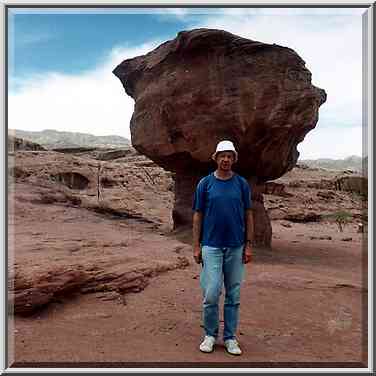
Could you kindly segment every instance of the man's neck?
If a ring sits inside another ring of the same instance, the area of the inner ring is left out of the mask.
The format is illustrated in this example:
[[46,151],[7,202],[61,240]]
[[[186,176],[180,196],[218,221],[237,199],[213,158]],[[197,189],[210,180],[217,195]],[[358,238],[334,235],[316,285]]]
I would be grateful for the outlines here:
[[232,170],[226,171],[222,171],[224,170],[217,169],[214,173],[217,178],[224,180],[228,179],[232,177],[234,173]]

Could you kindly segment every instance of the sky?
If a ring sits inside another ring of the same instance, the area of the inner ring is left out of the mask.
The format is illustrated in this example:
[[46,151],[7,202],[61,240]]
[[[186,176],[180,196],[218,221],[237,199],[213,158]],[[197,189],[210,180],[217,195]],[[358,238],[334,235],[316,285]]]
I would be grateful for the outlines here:
[[362,56],[363,52],[362,17],[366,8],[250,8],[243,8],[93,8],[39,9],[15,8],[8,10],[8,129],[19,129],[33,131],[48,129],[104,135],[118,135],[130,139],[129,122],[133,112],[134,100],[126,94],[118,78],[111,71],[124,60],[147,53],[165,41],[174,39],[179,31],[202,27],[221,29],[243,37],[267,43],[274,43],[294,49],[305,62],[312,75],[312,83],[326,91],[328,100],[320,107],[318,124],[299,145],[300,159],[332,158],[339,159],[353,155],[364,156],[367,151],[362,142],[362,102]]

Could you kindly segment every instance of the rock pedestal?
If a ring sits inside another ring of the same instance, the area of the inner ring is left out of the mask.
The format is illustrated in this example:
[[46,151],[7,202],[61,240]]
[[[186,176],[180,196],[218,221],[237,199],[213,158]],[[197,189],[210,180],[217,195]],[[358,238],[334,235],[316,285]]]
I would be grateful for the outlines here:
[[[203,176],[214,168],[210,158],[218,142],[224,139],[233,141],[240,157],[235,170],[247,179],[252,178],[258,184],[278,178],[295,166],[299,155],[296,147],[304,138],[306,134],[316,126],[319,108],[326,100],[325,92],[311,84],[311,75],[304,62],[291,48],[246,39],[221,30],[204,29],[179,32],[176,38],[162,44],[148,54],[124,61],[114,69],[114,73],[121,81],[127,94],[136,100],[130,127],[133,147],[167,170],[175,172],[176,198],[174,212],[175,226],[188,225],[192,197],[188,200],[194,188],[184,186],[194,184],[197,175]],[[261,212],[256,217],[256,227],[262,226],[265,232],[269,233],[270,222]],[[270,243],[270,236],[260,236],[260,242]],[[260,218],[265,218],[261,225]]]
[[192,224],[192,211],[193,199],[195,188],[197,184],[201,177],[197,174],[191,173],[193,174],[175,174],[173,177],[175,183],[174,188],[175,186],[175,198],[173,210],[172,215],[174,231],[181,226],[186,226]]

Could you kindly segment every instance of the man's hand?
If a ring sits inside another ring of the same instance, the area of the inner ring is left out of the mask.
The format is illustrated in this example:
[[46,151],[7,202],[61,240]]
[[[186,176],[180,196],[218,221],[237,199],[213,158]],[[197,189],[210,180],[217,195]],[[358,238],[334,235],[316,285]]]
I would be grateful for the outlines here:
[[246,243],[246,244],[243,251],[243,263],[246,264],[250,262],[252,257],[252,248],[250,244],[248,243]]
[[196,263],[199,264],[202,262],[202,253],[201,248],[198,244],[198,246],[194,246],[193,249],[193,256]]

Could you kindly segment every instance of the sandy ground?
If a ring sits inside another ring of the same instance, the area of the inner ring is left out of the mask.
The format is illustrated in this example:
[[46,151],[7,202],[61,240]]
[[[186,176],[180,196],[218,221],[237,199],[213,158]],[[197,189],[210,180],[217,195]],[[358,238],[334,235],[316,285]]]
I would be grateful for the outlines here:
[[[241,295],[241,309],[238,336],[244,355],[237,357],[226,354],[221,339],[212,354],[201,353],[198,348],[203,335],[201,323],[201,293],[199,285],[200,266],[194,263],[189,247],[181,251],[191,262],[188,268],[170,271],[153,277],[143,292],[126,294],[125,299],[106,300],[104,292],[74,295],[52,303],[45,309],[29,317],[10,317],[9,328],[10,353],[13,358],[13,367],[55,367],[114,367],[118,368],[151,367],[366,367],[367,357],[367,249],[361,245],[366,242],[353,225],[347,225],[344,233],[340,233],[334,224],[294,224],[285,228],[286,221],[273,221],[273,251],[256,250],[251,263],[247,265],[247,272]],[[140,260],[139,251],[147,259],[147,250],[151,243],[167,250],[175,249],[178,242],[151,225],[123,219],[111,220],[81,209],[45,205],[38,208],[45,213],[42,220],[31,220],[26,209],[13,223],[13,238],[26,249],[34,249],[34,254],[17,252],[15,262],[21,269],[26,262],[41,264],[43,248],[34,246],[44,238],[41,234],[49,234],[51,242],[60,239],[60,246],[55,246],[54,258],[64,259],[64,243],[75,239],[83,242],[96,241],[101,244],[100,251],[91,242],[93,253],[86,253],[86,261],[103,253],[103,244],[107,244],[116,260],[125,257],[119,247],[111,246],[124,240],[137,242],[137,247],[127,246],[127,259]],[[331,240],[310,239],[318,236],[332,236]],[[80,252],[73,252],[76,257],[84,257]],[[151,253],[150,258],[155,257],[161,253]],[[341,240],[351,236],[351,241]]]

